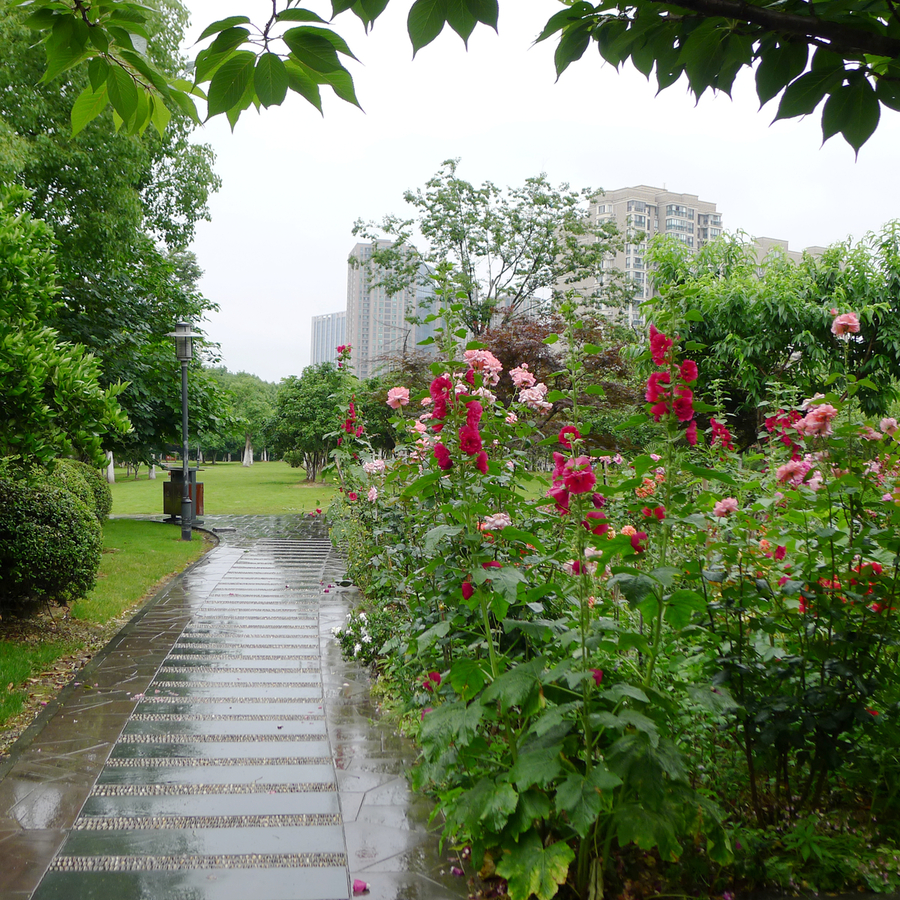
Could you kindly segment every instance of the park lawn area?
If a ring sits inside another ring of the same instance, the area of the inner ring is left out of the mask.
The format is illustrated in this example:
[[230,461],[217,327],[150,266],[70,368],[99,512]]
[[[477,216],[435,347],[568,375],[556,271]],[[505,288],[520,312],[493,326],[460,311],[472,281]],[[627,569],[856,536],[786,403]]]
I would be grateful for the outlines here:
[[0,619],[0,684],[8,688],[0,692],[0,753],[27,725],[44,704],[118,631],[137,607],[171,576],[181,571],[212,546],[211,540],[196,533],[191,543],[180,541],[180,528],[155,522],[130,520],[108,520],[103,527],[103,553],[96,586],[89,596],[72,604],[68,612],[58,608],[46,610],[28,619]]
[[[304,469],[291,467],[284,461],[255,462],[245,469],[240,462],[203,464],[197,479],[204,484],[204,515],[236,514],[251,515],[304,514],[327,508],[336,488],[329,482],[306,482]],[[126,475],[125,469],[116,469],[116,482],[111,486],[113,494],[112,515],[163,514],[163,485],[168,479],[168,474],[158,469],[156,480],[149,480],[147,467],[141,467],[137,479]]]

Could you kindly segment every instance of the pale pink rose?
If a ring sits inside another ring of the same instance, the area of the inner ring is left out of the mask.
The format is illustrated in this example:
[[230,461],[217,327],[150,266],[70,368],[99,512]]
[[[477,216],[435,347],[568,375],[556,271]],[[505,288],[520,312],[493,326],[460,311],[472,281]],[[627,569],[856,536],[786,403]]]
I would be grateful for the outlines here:
[[736,498],[728,497],[716,502],[713,508],[713,515],[717,517],[726,517],[738,510],[738,502]]
[[838,410],[828,403],[822,403],[810,409],[806,416],[796,422],[794,427],[798,433],[805,436],[832,435],[831,421],[838,415]]
[[885,493],[882,497],[882,501],[887,502],[891,502],[895,499],[891,493]]
[[503,528],[511,526],[512,521],[509,515],[504,512],[486,516],[482,524],[484,529],[490,531],[500,530]]
[[518,421],[518,417],[514,412],[510,411],[505,418],[505,421],[509,424],[516,424]]
[[541,411],[546,411],[552,408],[552,404],[545,400],[548,389],[546,385],[542,383],[538,383],[531,387],[521,390],[519,399],[528,406],[533,409]]
[[875,430],[868,425],[863,428],[861,435],[863,439],[871,441],[877,441],[883,439],[883,434]]
[[425,406],[431,405],[433,402],[433,397],[427,396],[420,401],[420,405]]
[[378,489],[374,486],[372,486],[367,493],[367,497],[370,502],[375,502],[378,497]]
[[620,533],[627,536],[632,536],[636,534],[637,530],[634,526],[630,525],[626,525],[621,528]]
[[824,399],[824,395],[820,393],[816,393],[810,398],[804,400],[800,407],[801,410],[806,411],[811,407],[816,405],[819,400]]
[[386,470],[386,462],[382,458],[364,463],[362,468],[365,473],[369,475],[383,474]]
[[499,360],[489,351],[483,350],[466,350],[463,355],[465,360],[471,368],[482,373],[484,383],[494,385],[498,383],[503,367]]
[[852,333],[854,334],[860,332],[860,325],[857,313],[845,313],[834,318],[831,329],[833,334],[839,337],[847,337]]
[[409,389],[404,387],[394,387],[389,390],[387,396],[387,405],[396,410],[409,403]]
[[520,366],[510,370],[510,375],[516,388],[521,389],[528,388],[534,385],[536,381],[535,377],[528,369],[528,365],[524,363]]
[[794,486],[798,486],[802,481],[811,468],[811,464],[803,460],[792,460],[787,463],[779,467],[776,471],[776,477],[780,483],[788,483]]
[[891,417],[887,417],[880,420],[879,427],[883,433],[892,436],[898,429],[898,423],[896,419]]

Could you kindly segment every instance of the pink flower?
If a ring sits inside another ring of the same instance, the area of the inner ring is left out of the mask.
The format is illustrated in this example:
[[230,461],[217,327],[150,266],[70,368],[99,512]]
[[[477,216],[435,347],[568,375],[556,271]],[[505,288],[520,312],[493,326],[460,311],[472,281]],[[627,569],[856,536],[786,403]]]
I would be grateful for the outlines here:
[[495,385],[498,383],[502,369],[502,365],[498,359],[489,351],[483,350],[466,350],[463,355],[465,360],[473,370],[482,372],[484,382],[490,384]]
[[598,510],[591,510],[586,513],[586,519],[582,522],[582,526],[596,535],[601,536],[609,530],[610,526],[606,521],[606,515]]
[[518,421],[518,417],[514,412],[510,411],[505,417],[505,421],[509,424],[516,424]]
[[680,422],[688,422],[694,417],[693,399],[693,392],[688,388],[684,386],[680,386],[676,388],[677,397],[672,404],[673,411]]
[[651,356],[654,363],[658,366],[664,366],[667,362],[667,354],[673,345],[673,341],[657,330],[652,323],[649,328]]
[[646,542],[648,539],[647,533],[641,531],[637,531],[631,536],[630,541],[631,545],[635,553],[643,553],[646,549]]
[[531,387],[521,390],[519,397],[520,401],[524,403],[531,408],[538,411],[547,411],[552,409],[552,403],[547,402],[545,399],[548,389],[546,385],[542,383],[538,383]]
[[779,561],[784,559],[786,554],[786,546],[782,545],[777,545],[773,555],[775,560]]
[[580,432],[573,426],[569,425],[560,429],[558,436],[558,442],[567,449],[572,449],[572,444],[567,436],[571,435],[573,440],[577,440],[581,438]]
[[358,496],[356,492],[350,491],[348,494],[348,499],[351,501],[355,502],[358,498]]
[[520,366],[510,370],[510,375],[514,384],[517,389],[522,389],[531,387],[535,384],[536,380],[535,376],[528,370],[528,365],[524,363]]
[[717,517],[726,517],[730,514],[738,510],[738,502],[736,498],[728,497],[716,502],[713,508],[713,515]]
[[822,403],[811,407],[805,416],[794,424],[795,431],[804,436],[827,435],[832,435],[831,421],[838,415],[838,410],[828,403]]
[[834,318],[831,329],[832,333],[839,337],[845,337],[852,333],[858,333],[860,330],[860,323],[857,313],[845,313]]
[[485,517],[482,524],[485,530],[491,531],[500,530],[503,528],[511,526],[512,522],[511,517],[506,512],[502,512]]
[[680,365],[679,370],[681,378],[686,382],[691,382],[696,381],[699,375],[699,371],[696,362],[686,359]]
[[600,685],[602,681],[603,677],[603,671],[600,669],[589,669],[592,675],[596,685]]
[[776,477],[780,483],[789,483],[794,486],[800,485],[811,468],[811,464],[804,460],[792,460],[776,469]]
[[375,486],[371,486],[367,494],[367,499],[371,502],[375,502],[378,497],[378,490]]
[[486,453],[482,450],[477,455],[475,461],[475,465],[480,473],[486,475],[488,472],[488,458]]
[[863,439],[871,441],[878,441],[882,439],[884,435],[874,429],[870,426],[866,425],[863,429],[861,436]]
[[592,491],[597,480],[591,469],[591,463],[588,456],[579,456],[573,460],[569,460],[566,464],[563,478],[566,488],[572,493],[587,493]]
[[459,428],[460,449],[468,455],[474,455],[482,450],[482,439],[477,427],[468,424]]
[[462,595],[465,600],[469,599],[473,596],[475,589],[474,585],[469,581],[463,581],[461,587]]
[[569,491],[565,485],[561,483],[553,486],[545,494],[554,500],[558,512],[562,514],[568,514],[569,510]]
[[483,408],[481,403],[475,400],[466,403],[466,417],[467,425],[474,427],[476,427],[482,418],[483,412]]
[[669,395],[666,389],[670,384],[670,377],[668,372],[655,372],[650,375],[648,379],[645,394],[645,398],[647,402],[654,404],[661,400],[667,399]]
[[433,671],[428,673],[427,679],[424,681],[423,686],[426,691],[432,692],[436,686],[440,686],[442,679],[440,673],[436,671]]
[[441,470],[449,470],[453,464],[448,448],[441,443],[437,443],[434,448],[433,453],[438,465]]
[[698,438],[698,431],[696,422],[692,420],[689,424],[685,432],[686,439],[689,445],[694,446],[696,445]]
[[404,387],[394,387],[389,390],[387,396],[387,405],[396,410],[409,403],[409,389]]

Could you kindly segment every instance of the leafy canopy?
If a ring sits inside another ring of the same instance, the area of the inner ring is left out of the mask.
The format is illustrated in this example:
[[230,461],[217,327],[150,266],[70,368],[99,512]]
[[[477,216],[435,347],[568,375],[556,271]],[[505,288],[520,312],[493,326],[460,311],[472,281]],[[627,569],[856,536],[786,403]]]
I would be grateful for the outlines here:
[[[762,105],[781,95],[776,119],[808,115],[824,101],[821,117],[824,140],[839,132],[857,152],[878,126],[882,106],[900,110],[900,13],[893,0],[852,3],[840,0],[681,0],[677,3],[660,0],[560,0],[564,8],[551,17],[537,40],[556,39],[555,65],[559,75],[594,43],[603,57],[617,67],[629,59],[648,79],[654,70],[661,91],[685,75],[698,98],[708,89],[730,92],[738,71],[755,65],[757,92]],[[146,52],[151,14],[143,4],[129,0],[79,0],[69,5],[50,0],[12,0],[33,10],[28,23],[40,33],[48,56],[44,80],[49,82],[75,65],[87,63],[91,78],[72,106],[72,128],[77,133],[110,105],[119,126],[140,134],[151,124],[162,134],[174,110],[200,122],[196,100],[206,101],[206,116],[225,114],[233,126],[245,109],[281,105],[290,89],[322,111],[321,88],[331,88],[339,98],[358,106],[352,79],[343,63],[356,58],[346,42],[319,14],[298,5],[298,0],[274,0],[268,19],[254,23],[247,15],[230,15],[205,27],[201,39],[210,42],[199,52],[191,74],[169,72],[155,64]],[[414,53],[433,41],[448,25],[466,42],[478,24],[497,29],[500,0],[414,0],[406,22]],[[333,17],[350,9],[369,30],[390,0],[331,0]]]

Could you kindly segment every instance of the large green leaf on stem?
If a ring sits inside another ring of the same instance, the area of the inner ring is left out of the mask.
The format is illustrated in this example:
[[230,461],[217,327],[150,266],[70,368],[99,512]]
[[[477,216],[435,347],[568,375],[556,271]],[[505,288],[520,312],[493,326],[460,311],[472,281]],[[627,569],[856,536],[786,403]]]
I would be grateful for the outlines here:
[[574,852],[564,841],[558,841],[545,848],[538,834],[532,831],[523,836],[518,843],[504,849],[503,855],[497,866],[497,874],[507,880],[510,900],[530,900],[533,896],[541,900],[551,900],[557,893],[560,885],[565,883],[570,865],[575,857]]

